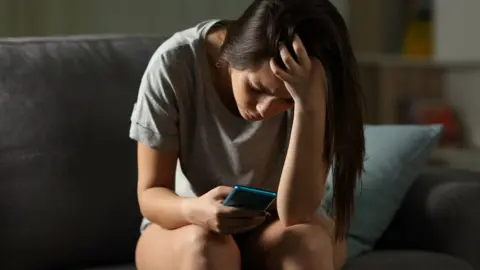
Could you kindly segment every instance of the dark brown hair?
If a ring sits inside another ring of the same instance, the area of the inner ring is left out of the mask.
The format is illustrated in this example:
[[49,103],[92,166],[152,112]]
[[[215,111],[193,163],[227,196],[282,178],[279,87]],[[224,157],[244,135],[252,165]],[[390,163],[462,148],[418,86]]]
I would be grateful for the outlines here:
[[363,166],[365,151],[362,97],[357,64],[351,45],[347,27],[340,13],[329,0],[255,0],[246,10],[240,18],[228,24],[225,41],[221,49],[220,61],[226,63],[231,67],[240,70],[256,68],[265,61],[274,58],[279,65],[284,67],[279,54],[279,49],[281,45],[287,46],[293,56],[295,55],[291,46],[295,33],[299,36],[303,42],[310,57],[315,57],[323,63],[328,77],[329,87],[327,94],[327,105],[324,153],[324,161],[331,167],[333,175],[333,207],[330,211],[336,222],[335,239],[342,240],[347,234],[351,216],[354,206],[354,193],[357,181],[363,171]]

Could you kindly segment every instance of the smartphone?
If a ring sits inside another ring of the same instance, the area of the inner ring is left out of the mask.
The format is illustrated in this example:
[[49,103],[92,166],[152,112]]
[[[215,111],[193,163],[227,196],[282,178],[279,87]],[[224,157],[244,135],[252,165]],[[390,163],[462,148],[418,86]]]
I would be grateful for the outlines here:
[[258,211],[266,211],[276,198],[277,194],[274,192],[264,190],[240,185],[236,185],[223,202],[223,205],[227,206],[245,208]]

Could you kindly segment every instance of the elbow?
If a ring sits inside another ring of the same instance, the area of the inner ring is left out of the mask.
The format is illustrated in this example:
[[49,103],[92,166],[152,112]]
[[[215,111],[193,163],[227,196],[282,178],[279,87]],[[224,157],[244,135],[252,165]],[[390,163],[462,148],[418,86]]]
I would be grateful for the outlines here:
[[311,224],[315,220],[316,212],[317,211],[300,212],[298,211],[297,210],[295,214],[293,211],[289,212],[285,211],[286,212],[280,211],[279,210],[278,216],[279,214],[279,219],[283,226],[286,227],[290,227],[298,225],[307,224]]
[[156,224],[163,228],[168,230],[173,229],[168,222],[164,222],[164,219],[158,219],[157,214],[155,208],[151,205],[149,197],[150,197],[148,193],[144,192],[139,194],[138,201],[139,205],[139,209],[142,216],[143,217]]
[[154,213],[156,212],[154,207],[151,202],[153,201],[151,197],[152,197],[151,192],[149,192],[149,189],[146,189],[138,193],[138,199],[137,197],[139,209],[142,216],[150,220],[152,220]]
[[313,224],[318,217],[319,212],[318,212],[321,205],[322,200],[316,199],[311,201],[299,203],[291,204],[293,203],[286,203],[283,200],[279,200],[277,207],[279,220],[285,227],[289,227],[297,225],[306,224]]
[[280,221],[282,225],[286,228],[287,228],[299,225],[311,224],[311,219],[306,218],[302,219],[298,218],[294,218],[284,219],[280,218]]

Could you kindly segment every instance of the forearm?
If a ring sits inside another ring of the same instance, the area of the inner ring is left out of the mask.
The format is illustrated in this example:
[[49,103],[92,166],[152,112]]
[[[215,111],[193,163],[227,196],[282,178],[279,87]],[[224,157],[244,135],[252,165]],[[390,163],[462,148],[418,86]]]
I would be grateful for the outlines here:
[[153,187],[145,190],[139,194],[139,202],[141,211],[144,217],[156,224],[157,224],[166,229],[172,230],[191,224],[187,219],[186,209],[185,211],[187,201],[192,199],[177,196],[171,189],[159,187]]
[[306,111],[302,109],[295,108],[295,112],[288,151],[286,157],[279,185],[277,205],[279,217],[284,224],[288,226],[311,221],[323,199],[324,190],[324,186],[328,170],[328,166],[325,162],[323,156],[325,125],[325,113],[322,109]]

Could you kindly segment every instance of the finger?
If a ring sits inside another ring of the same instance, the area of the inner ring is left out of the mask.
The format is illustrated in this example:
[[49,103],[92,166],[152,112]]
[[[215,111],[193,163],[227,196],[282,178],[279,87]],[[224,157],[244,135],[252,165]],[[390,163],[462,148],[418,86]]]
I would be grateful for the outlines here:
[[213,199],[217,200],[221,200],[225,199],[228,195],[233,189],[232,187],[222,186],[217,186],[217,187],[211,190]]
[[219,216],[223,217],[234,218],[248,218],[263,217],[266,215],[264,211],[259,211],[236,207],[232,207],[221,205],[220,204],[220,208],[218,212]]
[[266,220],[266,216],[256,216],[258,217],[248,218],[225,218],[221,219],[221,223],[224,224],[229,227],[242,227],[249,226],[253,224],[260,224]]
[[306,70],[310,70],[311,68],[311,61],[307,51],[306,50],[303,43],[298,35],[295,35],[293,43],[293,48],[298,60],[300,66]]
[[250,219],[225,219],[221,221],[221,224],[218,229],[221,233],[228,234],[233,234],[250,230],[262,224],[265,220],[265,218],[257,217],[258,218]]
[[266,215],[265,212],[261,211],[250,210],[248,209],[236,207],[231,207],[223,206],[223,204],[219,212],[219,216],[230,218],[248,218],[263,217]]
[[207,228],[212,231],[217,233],[221,233],[220,227],[217,219],[210,219],[206,221],[206,228]]
[[270,67],[274,75],[284,82],[291,82],[293,77],[292,75],[288,73],[283,69],[277,65],[273,59],[271,59],[270,62]]
[[260,225],[266,221],[265,217],[256,217],[258,218],[250,219],[249,220],[249,221],[242,224],[235,224],[235,226],[233,226],[234,229],[239,230],[247,229],[248,230],[256,227]]
[[291,74],[296,74],[301,71],[301,67],[300,66],[292,56],[285,45],[280,48],[280,55],[283,62]]

